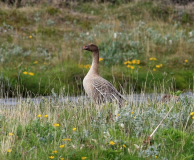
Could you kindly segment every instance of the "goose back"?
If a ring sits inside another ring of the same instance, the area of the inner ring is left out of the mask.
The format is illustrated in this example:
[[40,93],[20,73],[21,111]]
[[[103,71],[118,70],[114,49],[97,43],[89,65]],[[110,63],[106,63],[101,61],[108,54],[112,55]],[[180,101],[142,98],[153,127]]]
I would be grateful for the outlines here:
[[93,80],[92,87],[93,85],[93,100],[94,98],[97,104],[102,103],[111,102],[111,104],[114,100],[115,101],[121,106],[125,100],[125,99],[117,90],[110,82],[103,78],[99,76],[97,78],[96,76]]

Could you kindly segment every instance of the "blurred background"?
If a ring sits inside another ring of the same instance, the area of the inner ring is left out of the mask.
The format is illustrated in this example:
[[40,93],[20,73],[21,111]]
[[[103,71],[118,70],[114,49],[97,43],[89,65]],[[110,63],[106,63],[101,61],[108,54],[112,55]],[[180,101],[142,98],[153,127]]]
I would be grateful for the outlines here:
[[166,93],[179,90],[186,91],[193,91],[194,71],[194,1],[192,0],[0,0],[0,97],[31,96],[57,94],[63,93],[76,96],[84,94],[82,84],[82,80],[89,70],[92,60],[91,52],[82,51],[82,46],[91,43],[95,43],[100,48],[100,75],[111,82],[118,90],[124,94],[137,93]]

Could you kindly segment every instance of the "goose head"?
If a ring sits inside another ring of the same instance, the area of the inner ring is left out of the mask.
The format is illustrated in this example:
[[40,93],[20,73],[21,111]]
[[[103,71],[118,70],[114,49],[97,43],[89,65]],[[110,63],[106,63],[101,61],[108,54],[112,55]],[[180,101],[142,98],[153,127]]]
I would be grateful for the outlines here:
[[86,45],[88,46],[83,46],[83,50],[87,50],[93,52],[98,52],[98,47],[94,44],[90,43],[92,44]]

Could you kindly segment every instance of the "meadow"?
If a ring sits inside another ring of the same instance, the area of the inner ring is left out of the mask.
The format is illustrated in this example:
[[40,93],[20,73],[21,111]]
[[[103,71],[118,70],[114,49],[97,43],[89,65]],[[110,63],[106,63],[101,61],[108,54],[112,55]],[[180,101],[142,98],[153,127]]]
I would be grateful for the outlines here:
[[[136,92],[141,93],[141,91],[147,92],[166,92],[180,90],[189,91],[193,91],[193,48],[194,34],[191,10],[192,12],[192,5],[177,7],[174,5],[168,5],[147,1],[136,1],[124,4],[98,3],[72,3],[71,5],[60,7],[55,4],[36,4],[17,8],[1,3],[0,8],[0,57],[1,61],[0,66],[1,74],[0,78],[2,82],[1,87],[3,91],[1,96],[15,96],[16,93],[25,96],[49,95],[54,87],[55,92],[59,94],[61,87],[65,88],[67,94],[72,95],[79,95],[83,93],[82,80],[90,68],[91,62],[91,53],[82,51],[82,46],[92,42],[98,45],[100,50],[100,75],[107,79],[116,86],[119,91],[124,87],[126,93]],[[2,94],[6,91],[6,95]]]
[[[193,103],[194,99],[187,96],[180,98],[178,102],[170,101],[166,103],[157,102],[157,100],[149,100],[141,103],[135,102],[130,102],[120,109],[116,104],[97,105],[93,104],[85,98],[81,97],[76,101],[69,101],[67,96],[65,96],[61,93],[58,97],[55,93],[49,98],[42,97],[39,102],[32,101],[31,97],[25,100],[19,100],[19,104],[11,107],[6,105],[1,104],[0,117],[0,152],[1,160],[7,160],[11,159],[18,160],[36,160],[50,159],[65,160],[103,159],[112,160],[130,160],[142,159],[149,160],[153,159],[170,160],[192,160],[194,157],[194,110]],[[145,143],[147,138],[153,131],[172,106],[174,107],[168,116],[153,136],[150,142]],[[129,98],[133,98],[132,94]]]
[[[100,51],[100,75],[111,82],[121,93],[132,99],[136,93],[140,93],[142,97],[148,93],[177,95],[180,91],[185,92],[189,91],[193,92],[194,62],[194,30],[193,17],[192,13],[193,5],[189,4],[185,6],[147,0],[135,0],[128,3],[121,2],[113,3],[82,2],[74,1],[63,5],[56,3],[40,3],[17,7],[13,5],[0,2],[0,98],[7,98],[12,97],[17,98],[19,103],[15,106],[10,106],[0,103],[0,160],[41,160],[45,159],[70,160],[98,159],[117,160],[133,159],[190,160],[194,160],[194,99],[188,96],[179,97],[178,101],[159,102],[155,99],[149,99],[143,102],[135,102],[129,101],[121,109],[115,104],[105,104],[98,106],[86,98],[82,85],[82,80],[89,70],[91,63],[91,53],[82,50],[82,46],[92,43],[98,44]],[[146,139],[150,135],[172,106],[174,106],[169,115],[154,135],[150,143],[145,143]],[[75,101],[69,100],[71,96],[81,96]],[[39,97],[39,101],[33,101],[32,97]],[[22,97],[27,97],[23,101]]]

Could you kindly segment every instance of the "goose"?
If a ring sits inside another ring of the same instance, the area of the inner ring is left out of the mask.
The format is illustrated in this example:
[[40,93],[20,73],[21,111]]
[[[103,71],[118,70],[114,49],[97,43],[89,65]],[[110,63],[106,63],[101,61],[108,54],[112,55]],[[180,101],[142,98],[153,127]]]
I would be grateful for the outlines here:
[[92,52],[92,64],[90,69],[87,74],[84,78],[83,80],[83,84],[85,91],[90,98],[97,104],[100,104],[108,102],[112,103],[112,102],[116,101],[120,108],[123,104],[124,106],[125,99],[110,82],[100,76],[98,71],[99,67],[99,51],[98,46],[92,43],[84,47],[81,49],[86,50]]

